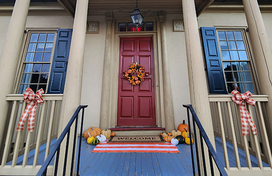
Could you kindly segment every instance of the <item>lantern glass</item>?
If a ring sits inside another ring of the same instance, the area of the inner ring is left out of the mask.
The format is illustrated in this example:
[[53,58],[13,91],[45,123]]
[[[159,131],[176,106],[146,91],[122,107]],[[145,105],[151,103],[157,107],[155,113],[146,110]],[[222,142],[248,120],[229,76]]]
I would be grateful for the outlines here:
[[142,22],[144,17],[143,16],[138,8],[136,7],[134,10],[133,14],[131,14],[131,18],[133,22],[136,26],[137,27],[139,27],[140,26]]

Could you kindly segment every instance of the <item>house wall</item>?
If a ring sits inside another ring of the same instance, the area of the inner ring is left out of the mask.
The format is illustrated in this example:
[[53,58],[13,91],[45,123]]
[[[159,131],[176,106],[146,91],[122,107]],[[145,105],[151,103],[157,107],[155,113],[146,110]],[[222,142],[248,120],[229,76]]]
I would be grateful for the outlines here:
[[[0,25],[1,23],[0,28],[0,57],[2,54],[2,52],[6,37],[5,38],[8,29],[10,18],[10,16],[1,16],[0,14]],[[1,60],[1,56],[0,58]]]

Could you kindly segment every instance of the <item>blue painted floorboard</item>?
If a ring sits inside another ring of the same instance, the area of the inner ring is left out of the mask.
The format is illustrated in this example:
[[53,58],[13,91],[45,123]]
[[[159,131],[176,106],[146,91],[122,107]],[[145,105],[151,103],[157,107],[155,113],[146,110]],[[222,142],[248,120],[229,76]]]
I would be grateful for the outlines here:
[[[125,176],[174,176],[178,175],[187,176],[193,176],[191,153],[190,146],[185,144],[180,144],[176,146],[181,153],[93,153],[92,150],[96,147],[93,145],[89,145],[84,138],[81,138],[82,144],[80,151],[81,154],[79,172],[80,176]],[[224,163],[223,152],[221,139],[215,138],[216,145],[218,156],[223,165]],[[236,166],[233,150],[232,144],[228,143],[227,144],[228,153],[229,157],[230,165],[232,167]],[[239,151],[241,166],[246,166],[245,156],[243,150],[239,149]],[[45,145],[42,145],[40,151],[40,155],[38,155],[42,158],[38,161],[42,163],[45,150]],[[29,155],[28,166],[33,162],[33,156],[36,150],[32,150]],[[257,168],[257,161],[255,157],[251,156],[252,160],[252,166]],[[23,155],[18,158],[17,164],[20,164],[22,161]],[[264,167],[268,167],[269,164],[263,163]],[[53,141],[50,145],[54,145]],[[193,157],[196,157],[195,152]]]

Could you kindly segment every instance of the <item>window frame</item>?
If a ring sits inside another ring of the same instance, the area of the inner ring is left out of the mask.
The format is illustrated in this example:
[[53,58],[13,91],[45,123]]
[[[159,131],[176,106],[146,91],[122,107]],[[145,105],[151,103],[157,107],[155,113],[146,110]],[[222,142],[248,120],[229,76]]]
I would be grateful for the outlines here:
[[15,81],[13,93],[18,94],[19,94],[20,87],[23,76],[24,75],[25,63],[26,56],[28,52],[28,48],[30,43],[31,34],[36,33],[47,33],[45,34],[54,33],[55,35],[50,58],[50,62],[39,62],[42,63],[50,63],[50,65],[48,73],[48,79],[46,85],[46,90],[43,91],[47,94],[51,71],[53,60],[56,42],[57,36],[57,29],[27,29],[29,30],[25,30],[24,43],[23,47],[22,47],[20,59],[18,63],[17,71]]
[[[216,29],[216,33],[220,55],[221,62],[222,66],[222,69],[224,74],[224,78],[226,89],[229,95],[228,89],[226,76],[223,63],[226,62],[248,62],[248,65],[250,74],[252,81],[254,92],[254,94],[259,94],[260,92],[259,84],[258,81],[257,77],[256,66],[253,55],[251,46],[250,45],[250,41],[249,34],[246,32],[248,31],[246,27],[215,27]],[[248,60],[223,60],[222,52],[220,44],[220,41],[218,33],[220,31],[232,31],[232,32],[236,31],[240,31],[242,35],[242,38],[244,43],[245,49],[247,56]],[[242,84],[246,83],[247,82],[243,81]],[[233,70],[231,72],[233,75]],[[237,81],[233,81],[234,83]],[[240,93],[245,93],[243,92],[242,92]]]

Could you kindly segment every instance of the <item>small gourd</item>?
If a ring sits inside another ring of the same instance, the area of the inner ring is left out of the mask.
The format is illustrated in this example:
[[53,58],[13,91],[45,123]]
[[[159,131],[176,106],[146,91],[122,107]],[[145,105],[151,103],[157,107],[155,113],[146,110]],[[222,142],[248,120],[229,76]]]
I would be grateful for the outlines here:
[[94,138],[94,139],[91,143],[92,145],[96,145],[100,143],[101,142],[97,139],[99,138]]
[[165,136],[169,136],[165,133],[166,132],[162,133],[162,138],[164,139]]
[[171,140],[171,144],[175,145],[175,146],[179,144],[179,142],[176,138],[172,138]]
[[165,136],[164,139],[166,142],[171,142],[171,139],[175,138],[172,136]]
[[115,132],[111,132],[111,136],[110,134],[111,137],[115,136]]
[[186,129],[183,133],[182,131],[182,135],[184,138],[188,138],[189,137],[189,133]]
[[107,130],[102,130],[101,134],[102,133],[108,140],[110,138],[111,134],[111,130],[105,129]]
[[94,137],[92,136],[87,138],[87,143],[90,144],[91,144],[94,139]]
[[178,135],[177,137],[176,135],[176,139],[180,142],[178,143],[181,144],[185,142],[184,140],[186,139],[181,135]]
[[172,136],[172,133],[170,132],[167,133],[168,136]]
[[191,142],[193,143],[193,139],[188,137],[186,138],[185,139],[185,143],[189,145],[190,145],[190,141]]
[[181,135],[181,133],[178,129],[177,131],[173,130],[172,129],[171,133],[173,137],[175,137],[179,135]]
[[187,124],[185,124],[185,120],[183,120],[183,123],[179,125],[177,129],[182,133],[185,131],[189,131],[189,128]]

